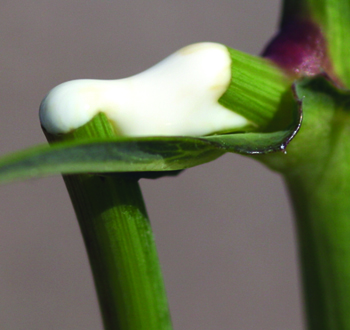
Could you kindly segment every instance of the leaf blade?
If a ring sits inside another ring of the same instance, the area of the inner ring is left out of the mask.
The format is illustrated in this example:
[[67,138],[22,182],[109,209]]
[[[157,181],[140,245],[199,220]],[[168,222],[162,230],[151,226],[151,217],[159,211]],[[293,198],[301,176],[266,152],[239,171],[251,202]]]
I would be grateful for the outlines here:
[[283,150],[299,130],[302,116],[299,104],[294,99],[294,108],[292,112],[292,122],[285,128],[267,132],[259,132],[239,133],[198,137],[154,137],[132,138],[123,137],[59,142],[35,147],[0,158],[0,183],[4,183],[37,177],[61,174],[92,173],[121,172],[143,172],[180,170],[206,163],[215,159],[227,152],[231,152],[250,155],[255,154],[264,154]]

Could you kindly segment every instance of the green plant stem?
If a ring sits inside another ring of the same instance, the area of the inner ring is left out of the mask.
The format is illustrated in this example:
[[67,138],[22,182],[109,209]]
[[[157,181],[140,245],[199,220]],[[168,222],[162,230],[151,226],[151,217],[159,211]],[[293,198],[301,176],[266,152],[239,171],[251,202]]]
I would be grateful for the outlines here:
[[350,206],[348,199],[350,195],[350,182],[349,173],[343,173],[350,167],[350,163],[345,164],[340,164],[332,170],[326,172],[319,178],[317,183],[310,184],[306,178],[293,175],[287,175],[287,182],[295,209],[297,221],[297,228],[301,261],[307,320],[310,330],[350,330]]
[[350,330],[350,205],[349,201],[350,191],[350,126],[349,105],[350,97],[349,93],[337,89],[325,79],[319,77],[297,83],[295,90],[298,97],[302,97],[304,118],[302,126],[294,140],[289,144],[285,155],[276,153],[259,157],[263,162],[284,175],[291,197],[295,211],[297,232],[305,301],[305,309],[309,330]]
[[[305,124],[295,142],[290,145],[290,152],[286,158],[290,157],[289,164],[283,171],[295,209],[304,290],[306,313],[308,324],[310,330],[350,330],[350,205],[349,201],[350,191],[350,120],[346,106],[348,97],[343,98],[339,93],[336,97],[317,92],[313,86],[311,94],[304,88],[305,102]],[[319,85],[315,80],[314,85],[325,91],[327,85]]]
[[[152,231],[137,179],[125,173],[117,174],[76,174],[63,176],[77,216],[88,254],[92,270],[104,324],[106,330],[168,330],[172,329],[164,285]],[[98,114],[87,124],[68,134],[57,136],[47,134],[48,141],[63,140],[87,140],[98,137],[111,137],[115,135],[114,129],[104,114]]]
[[[335,136],[328,140],[331,146],[325,158],[312,159],[315,155],[310,152],[304,163],[300,159],[300,163],[283,171],[295,212],[298,244],[301,266],[301,271],[305,304],[305,315],[309,330],[350,330],[350,205],[349,201],[350,191],[350,147],[349,138],[350,126],[344,121],[343,128],[334,131]],[[320,139],[318,149],[324,151],[328,150],[325,142]],[[295,146],[291,144],[291,155]]]
[[84,175],[71,175],[64,178],[77,215],[90,261],[106,330],[130,330],[171,329],[171,325],[158,258],[151,228],[138,184],[135,180],[125,178],[121,175],[112,176]]

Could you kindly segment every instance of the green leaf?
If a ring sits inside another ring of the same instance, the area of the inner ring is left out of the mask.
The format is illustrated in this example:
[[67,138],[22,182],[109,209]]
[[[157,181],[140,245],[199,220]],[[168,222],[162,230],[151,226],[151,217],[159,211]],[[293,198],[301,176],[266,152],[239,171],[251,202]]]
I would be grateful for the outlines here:
[[0,183],[49,175],[97,172],[102,173],[109,172],[162,171],[179,170],[199,165],[214,160],[226,152],[233,152],[245,154],[258,154],[284,150],[286,146],[300,128],[301,114],[298,108],[298,103],[293,104],[293,120],[285,128],[263,133],[240,133],[199,137],[176,137],[116,138],[97,139],[78,141],[59,142],[48,145],[35,147],[6,156],[0,159]]

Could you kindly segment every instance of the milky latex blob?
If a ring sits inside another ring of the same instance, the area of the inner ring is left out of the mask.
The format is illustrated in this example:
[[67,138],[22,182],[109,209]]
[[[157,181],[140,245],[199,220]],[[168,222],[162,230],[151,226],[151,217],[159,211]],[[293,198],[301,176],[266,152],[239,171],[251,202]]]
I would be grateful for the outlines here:
[[224,45],[213,43],[198,43],[186,47],[171,55],[156,65],[141,73],[127,78],[115,80],[100,80],[84,79],[65,82],[52,89],[42,102],[40,109],[40,119],[43,126],[50,134],[67,133],[87,123],[97,114],[103,112],[114,126],[116,133],[125,136],[198,136],[212,134],[217,132],[234,130],[247,125],[248,121],[243,117],[219,104],[218,100],[228,88],[231,78],[231,60],[229,52]]

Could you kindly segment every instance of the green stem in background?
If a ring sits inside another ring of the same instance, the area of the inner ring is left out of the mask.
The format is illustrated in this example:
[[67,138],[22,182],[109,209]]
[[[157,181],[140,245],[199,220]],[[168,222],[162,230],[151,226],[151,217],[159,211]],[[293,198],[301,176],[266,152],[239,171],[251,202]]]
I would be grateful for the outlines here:
[[[301,180],[300,176],[286,175],[286,179],[296,213],[300,255],[301,261],[307,322],[310,330],[343,330],[350,329],[350,243],[350,204],[348,198],[350,194],[350,185],[349,170],[344,171],[337,166],[332,170],[327,172],[311,190],[305,177]],[[339,176],[332,171],[340,171],[346,176]],[[349,168],[350,162],[346,162]]]
[[350,199],[350,93],[336,89],[331,83],[322,77],[318,77],[299,82],[295,86],[295,93],[303,101],[304,118],[302,127],[292,143],[288,146],[286,155],[274,154],[262,156],[261,160],[284,175],[295,210],[305,300],[306,316],[310,330],[350,330]]
[[[273,168],[283,173],[291,196],[295,211],[304,290],[306,314],[309,330],[350,330],[350,204],[348,200],[350,193],[350,125],[349,108],[350,100],[349,93],[337,89],[324,79],[316,79],[295,84],[295,92],[303,106],[304,121],[300,131],[287,150],[288,154],[283,158],[278,155],[271,155],[264,160]],[[338,85],[350,87],[350,2],[346,0],[284,0],[281,31],[265,50],[264,55],[273,60],[290,72],[294,72],[299,77],[305,75],[313,76],[324,72]]]
[[[106,330],[171,330],[171,325],[169,311],[159,263],[152,231],[137,180],[129,177],[125,174],[102,175],[94,174],[81,174],[79,175],[65,175],[64,178],[81,228],[92,269],[104,323]],[[113,131],[105,116],[100,114],[95,117],[90,123],[65,136],[64,139],[84,139],[98,136],[106,137],[113,135]],[[58,138],[47,135],[50,140]]]
[[[306,315],[310,330],[350,330],[350,205],[349,201],[350,191],[350,134],[350,122],[348,116],[338,112],[332,119],[334,126],[332,130],[327,133],[331,147],[325,148],[329,153],[320,163],[309,161],[314,166],[301,173],[299,166],[285,173],[286,182],[290,192],[296,215],[299,244],[306,308]],[[321,142],[319,148],[323,147]]]

